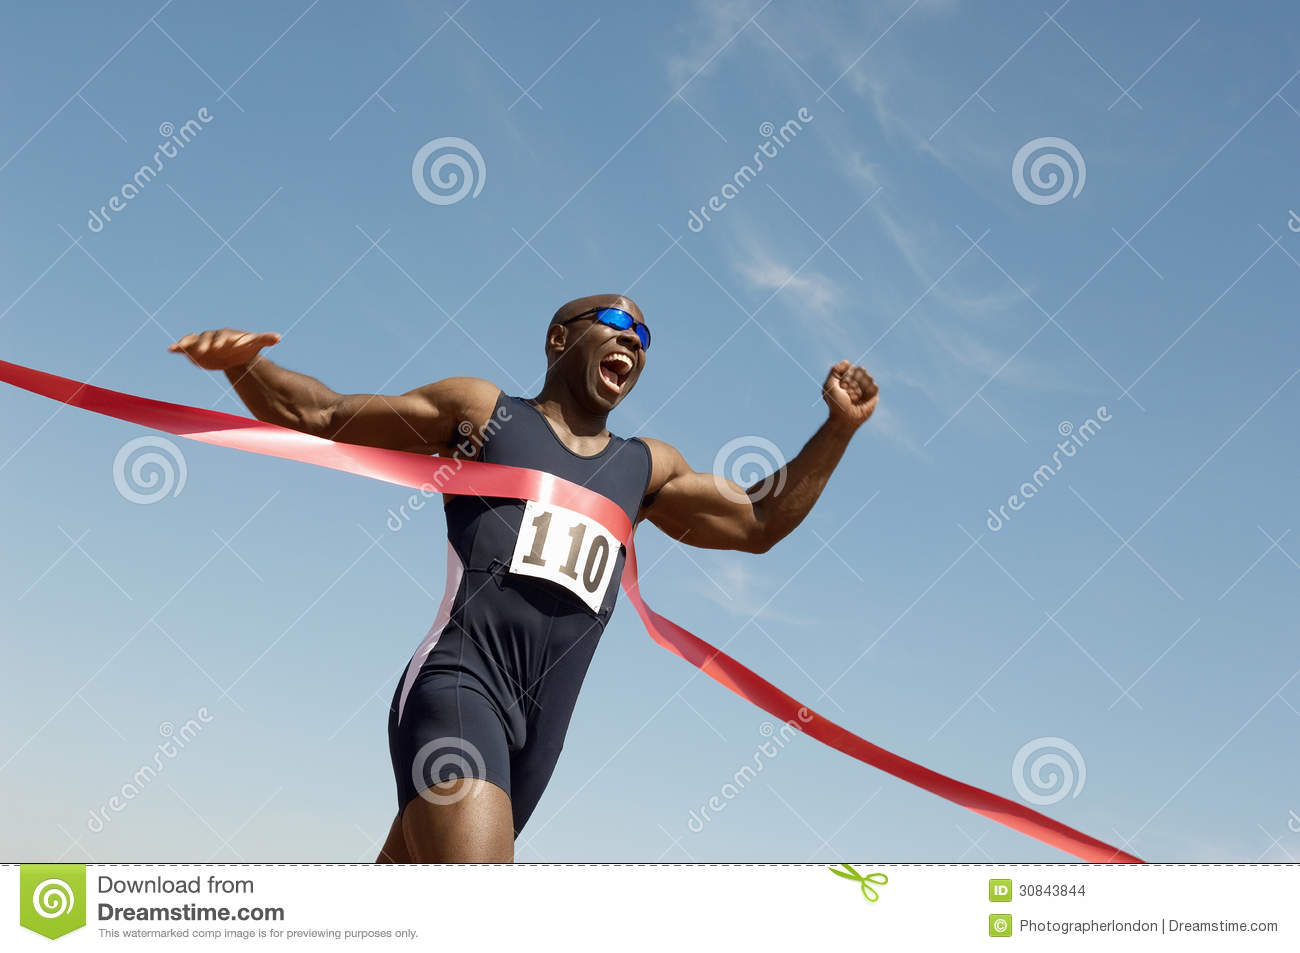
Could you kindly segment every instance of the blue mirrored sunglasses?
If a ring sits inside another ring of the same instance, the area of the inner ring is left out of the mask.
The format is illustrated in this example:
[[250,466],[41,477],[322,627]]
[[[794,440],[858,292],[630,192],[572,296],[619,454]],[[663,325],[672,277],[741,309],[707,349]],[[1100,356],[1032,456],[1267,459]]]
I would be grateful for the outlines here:
[[643,351],[648,351],[651,336],[645,324],[637,322],[628,312],[617,308],[603,308],[590,311],[577,315],[560,323],[565,325],[584,318],[594,316],[594,320],[620,331],[633,329]]

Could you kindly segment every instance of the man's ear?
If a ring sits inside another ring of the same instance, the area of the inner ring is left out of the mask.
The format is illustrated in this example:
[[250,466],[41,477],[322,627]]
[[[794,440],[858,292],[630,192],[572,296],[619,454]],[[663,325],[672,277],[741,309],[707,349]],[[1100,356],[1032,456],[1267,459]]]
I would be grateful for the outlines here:
[[559,324],[555,324],[548,327],[545,349],[548,357],[553,353],[557,355],[565,349],[567,342],[567,327]]

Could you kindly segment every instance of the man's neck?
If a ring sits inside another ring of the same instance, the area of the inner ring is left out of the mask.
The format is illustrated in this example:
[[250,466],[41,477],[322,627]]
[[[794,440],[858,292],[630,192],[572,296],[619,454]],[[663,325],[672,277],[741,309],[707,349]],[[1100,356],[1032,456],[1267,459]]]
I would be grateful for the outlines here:
[[531,399],[532,403],[550,419],[562,424],[569,433],[579,437],[596,436],[605,432],[607,415],[590,413],[581,408],[573,393],[559,381],[547,380],[538,396]]

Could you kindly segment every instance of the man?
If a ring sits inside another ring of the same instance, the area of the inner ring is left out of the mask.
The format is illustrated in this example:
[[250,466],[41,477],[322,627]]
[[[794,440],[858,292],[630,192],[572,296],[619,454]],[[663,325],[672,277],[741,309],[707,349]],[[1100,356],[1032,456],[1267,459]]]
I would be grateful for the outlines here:
[[[389,743],[398,791],[398,811],[379,857],[380,862],[511,862],[513,842],[537,804],[558,758],[582,680],[614,605],[625,554],[613,533],[594,520],[562,508],[524,500],[447,496],[448,584],[437,618],[396,687],[389,718]],[[616,437],[605,428],[608,415],[634,387],[646,364],[651,335],[639,307],[627,296],[604,293],[569,301],[552,316],[545,338],[547,370],[543,387],[534,399],[511,397],[485,379],[448,378],[399,395],[338,394],[313,378],[278,367],[259,353],[281,336],[226,329],[187,335],[171,346],[203,369],[223,371],[256,418],[332,440],[403,451],[461,457],[549,472],[599,493],[621,506],[633,522],[647,519],[674,539],[699,547],[763,553],[792,531],[810,511],[858,427],[873,415],[878,387],[864,369],[842,360],[831,369],[821,391],[830,415],[778,479],[746,489],[712,474],[694,472],[675,448],[657,439]]]

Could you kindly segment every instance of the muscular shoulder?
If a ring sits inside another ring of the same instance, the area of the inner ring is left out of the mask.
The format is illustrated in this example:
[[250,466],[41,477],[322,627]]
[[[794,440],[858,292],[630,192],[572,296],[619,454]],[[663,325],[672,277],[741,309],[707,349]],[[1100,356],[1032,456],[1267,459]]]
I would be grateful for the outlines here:
[[646,437],[640,437],[650,451],[651,465],[651,474],[647,490],[647,497],[654,497],[671,479],[684,473],[690,472],[690,468],[683,456],[677,448],[663,441]]
[[477,427],[485,425],[494,410],[502,389],[486,379],[470,377],[450,377],[425,385],[416,391],[441,414],[449,418],[455,425],[465,420]]

